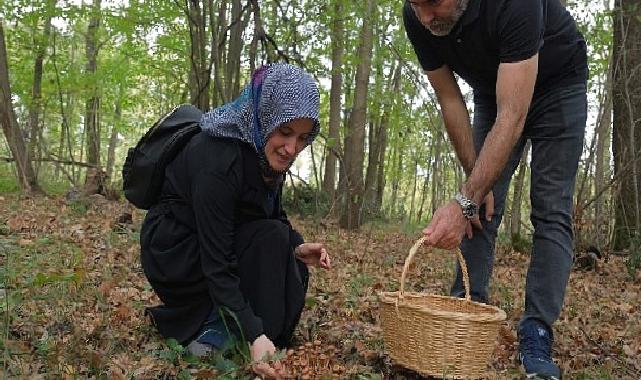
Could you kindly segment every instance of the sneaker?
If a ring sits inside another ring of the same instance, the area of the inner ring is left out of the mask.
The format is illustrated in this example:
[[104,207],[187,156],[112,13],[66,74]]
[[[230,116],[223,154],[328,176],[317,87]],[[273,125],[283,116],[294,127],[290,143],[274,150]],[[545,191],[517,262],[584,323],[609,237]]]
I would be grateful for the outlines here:
[[209,355],[213,353],[214,349],[211,345],[207,344],[201,343],[193,339],[186,347],[187,352],[192,355],[196,357],[204,357]]
[[553,338],[552,333],[548,327],[543,324],[533,320],[526,320],[519,329],[519,358],[528,379],[538,379],[561,380],[561,369],[554,363],[551,357],[551,349],[553,342]]

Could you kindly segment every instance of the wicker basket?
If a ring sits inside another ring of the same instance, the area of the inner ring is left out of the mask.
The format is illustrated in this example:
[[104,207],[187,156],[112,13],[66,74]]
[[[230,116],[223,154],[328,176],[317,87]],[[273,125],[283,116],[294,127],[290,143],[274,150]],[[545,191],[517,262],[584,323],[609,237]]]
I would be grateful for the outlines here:
[[466,295],[465,299],[421,293],[404,292],[404,283],[408,268],[417,250],[424,242],[424,238],[420,238],[414,245],[406,259],[402,274],[399,292],[383,292],[379,294],[381,319],[386,349],[394,361],[423,375],[427,375],[448,379],[473,379],[483,376],[494,347],[499,327],[506,317],[505,312],[496,307],[471,301],[470,296],[468,271],[460,250],[455,250],[462,269]]

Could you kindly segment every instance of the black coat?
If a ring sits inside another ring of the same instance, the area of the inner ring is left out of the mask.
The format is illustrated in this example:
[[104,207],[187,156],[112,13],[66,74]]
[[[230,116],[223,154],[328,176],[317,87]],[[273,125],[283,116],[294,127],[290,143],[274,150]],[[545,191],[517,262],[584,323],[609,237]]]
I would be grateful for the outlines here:
[[241,291],[234,242],[237,229],[250,222],[268,219],[279,220],[288,227],[291,250],[303,242],[301,235],[293,229],[281,207],[282,184],[272,189],[266,185],[260,171],[258,157],[252,147],[238,140],[214,138],[203,132],[194,137],[166,169],[166,177],[161,194],[162,202],[149,210],[141,230],[141,261],[145,274],[164,305],[148,309],[161,335],[186,342],[193,338],[215,306],[225,306],[236,314],[247,340],[251,341],[264,332],[262,323]]

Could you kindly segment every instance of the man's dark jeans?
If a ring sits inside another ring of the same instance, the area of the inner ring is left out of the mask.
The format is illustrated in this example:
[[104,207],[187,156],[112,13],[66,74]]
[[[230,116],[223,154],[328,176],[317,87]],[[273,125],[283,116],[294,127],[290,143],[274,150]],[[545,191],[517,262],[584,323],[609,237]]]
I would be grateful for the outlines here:
[[[573,197],[578,162],[582,151],[587,113],[586,84],[578,84],[536,95],[533,100],[527,117],[523,134],[516,146],[501,176],[493,188],[495,204],[495,214],[490,222],[485,221],[483,206],[481,210],[482,231],[474,229],[473,239],[464,238],[461,248],[470,271],[472,298],[487,303],[489,284],[493,267],[496,234],[504,212],[505,201],[511,178],[519,162],[527,139],[531,139],[532,145],[530,198],[532,207],[531,220],[534,227],[532,254],[526,282],[525,312],[521,321],[536,319],[550,326],[558,318],[563,304],[566,287],[573,260],[573,244],[572,221]],[[478,96],[475,100],[473,131],[475,147],[479,151],[496,118],[496,105],[494,99],[482,99]],[[457,276],[452,289],[452,295],[460,296],[464,294],[460,268],[457,268]]]

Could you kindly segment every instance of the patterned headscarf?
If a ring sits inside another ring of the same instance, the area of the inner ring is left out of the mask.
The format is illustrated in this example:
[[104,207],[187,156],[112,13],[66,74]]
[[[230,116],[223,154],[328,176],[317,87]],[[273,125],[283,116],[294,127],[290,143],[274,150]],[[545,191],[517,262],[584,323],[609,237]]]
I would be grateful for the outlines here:
[[[282,124],[300,118],[307,118],[313,121],[314,126],[307,140],[308,146],[314,140],[320,130],[319,117],[319,92],[316,84],[312,76],[303,70],[290,64],[278,63],[263,66],[254,72],[250,83],[243,90],[238,98],[231,102],[204,114],[201,121],[201,128],[214,137],[225,137],[239,139],[252,145],[257,153],[264,169],[270,169],[264,151],[265,144],[271,133]],[[267,170],[266,174],[272,176],[277,173],[271,173]]]

